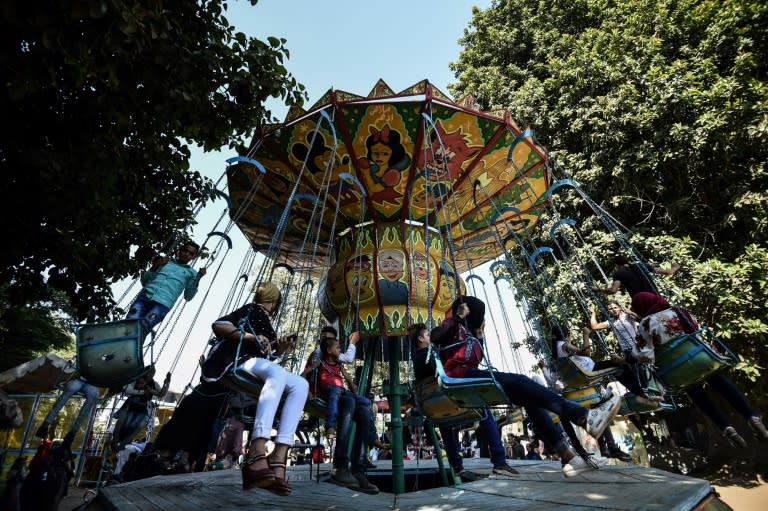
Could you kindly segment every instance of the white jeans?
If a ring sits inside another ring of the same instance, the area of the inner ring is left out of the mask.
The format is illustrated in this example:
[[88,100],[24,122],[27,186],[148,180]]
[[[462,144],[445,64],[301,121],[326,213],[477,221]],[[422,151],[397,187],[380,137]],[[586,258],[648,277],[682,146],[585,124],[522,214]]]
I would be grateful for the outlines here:
[[279,404],[284,392],[286,397],[282,407],[276,441],[283,444],[293,445],[295,431],[302,415],[308,393],[308,383],[306,379],[296,374],[287,371],[279,365],[262,358],[252,358],[242,364],[242,369],[260,378],[265,382],[258,399],[251,439],[262,438],[269,439]]

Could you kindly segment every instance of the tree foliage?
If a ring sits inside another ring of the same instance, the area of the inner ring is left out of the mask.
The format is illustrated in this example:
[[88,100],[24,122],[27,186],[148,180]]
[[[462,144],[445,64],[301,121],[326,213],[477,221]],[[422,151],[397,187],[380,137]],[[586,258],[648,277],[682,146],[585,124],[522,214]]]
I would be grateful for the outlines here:
[[[450,88],[455,97],[473,92],[482,108],[506,107],[521,125],[532,125],[553,158],[556,178],[570,177],[578,181],[594,200],[637,235],[633,240],[646,257],[656,262],[675,260],[684,265],[674,280],[673,297],[688,306],[732,345],[744,358],[741,375],[753,380],[768,363],[766,309],[768,294],[766,288],[768,221],[768,6],[759,0],[576,0],[572,2],[497,0],[486,10],[476,9],[461,41],[464,49],[452,67],[459,81]],[[578,194],[562,193],[554,201],[561,215],[575,219],[589,246],[605,259],[619,248]],[[568,280],[554,278],[563,294],[569,293]]]
[[189,227],[194,205],[205,199],[204,190],[212,184],[189,166],[189,142],[208,150],[239,147],[260,123],[273,120],[263,105],[268,97],[282,98],[286,103],[302,102],[304,88],[287,72],[283,61],[289,56],[284,39],[270,37],[264,42],[237,31],[225,18],[226,1],[166,2],[155,0],[90,0],[25,2],[12,0],[0,6],[0,73],[3,77],[0,104],[6,128],[0,140],[0,169],[5,181],[1,194],[4,207],[3,231],[9,240],[0,256],[0,282],[8,283],[9,302],[16,307],[46,301],[56,289],[70,297],[77,319],[104,316],[112,304],[109,283],[138,272],[174,233]]

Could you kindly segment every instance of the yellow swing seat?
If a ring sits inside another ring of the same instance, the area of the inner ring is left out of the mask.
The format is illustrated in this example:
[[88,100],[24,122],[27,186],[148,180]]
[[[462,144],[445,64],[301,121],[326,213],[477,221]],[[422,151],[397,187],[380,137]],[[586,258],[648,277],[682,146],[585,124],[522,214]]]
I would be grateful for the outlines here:
[[433,422],[436,426],[450,426],[474,422],[481,419],[481,415],[477,410],[461,407],[454,401],[443,391],[438,382],[436,377],[433,376],[414,382],[414,392],[416,400],[422,414]]
[[566,389],[576,389],[588,386],[593,386],[599,384],[605,384],[615,380],[616,375],[623,369],[620,367],[612,367],[596,371],[587,371],[576,363],[570,358],[559,358],[556,365],[561,380],[564,384]]
[[76,334],[76,348],[79,374],[89,383],[96,386],[112,387],[125,385],[135,380],[146,372],[146,367],[144,363],[143,346],[145,335],[139,319],[127,319],[112,322],[77,325]]

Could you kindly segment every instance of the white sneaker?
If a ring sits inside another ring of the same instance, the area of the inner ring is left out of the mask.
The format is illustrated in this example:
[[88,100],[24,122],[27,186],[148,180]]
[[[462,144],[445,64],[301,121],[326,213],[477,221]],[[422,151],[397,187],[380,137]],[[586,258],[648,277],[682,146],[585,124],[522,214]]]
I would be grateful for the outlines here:
[[588,411],[586,429],[589,434],[595,438],[599,438],[608,426],[611,420],[617,413],[621,405],[621,398],[618,396],[614,396],[607,401]]
[[573,477],[585,472],[591,471],[596,469],[588,464],[582,457],[576,454],[569,462],[563,466],[562,470],[565,477]]

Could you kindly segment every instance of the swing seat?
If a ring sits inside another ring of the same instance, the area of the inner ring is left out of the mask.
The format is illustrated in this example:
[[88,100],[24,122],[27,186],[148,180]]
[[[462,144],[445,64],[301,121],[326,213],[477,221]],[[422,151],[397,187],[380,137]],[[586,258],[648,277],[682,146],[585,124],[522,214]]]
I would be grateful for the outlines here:
[[438,426],[451,426],[461,424],[473,423],[480,419],[480,415],[476,410],[464,408],[459,406],[443,392],[435,376],[420,380],[414,383],[414,392],[416,401],[420,408],[423,415],[429,419]]
[[313,400],[308,400],[305,406],[304,410],[309,416],[325,420],[327,416],[327,402],[322,398],[316,396]]
[[79,373],[87,382],[93,385],[107,387],[122,386],[134,381],[146,372],[142,349],[145,336],[139,318],[105,323],[79,325],[76,331],[76,345]]
[[595,371],[587,371],[576,363],[570,358],[559,358],[557,362],[556,366],[566,389],[575,388],[580,388],[600,384],[604,384],[614,380],[616,375],[623,369],[620,367],[613,367]]
[[601,385],[595,384],[577,388],[571,388],[563,390],[563,397],[578,404],[584,408],[590,408],[599,403],[602,399],[603,390]]
[[674,403],[666,402],[661,402],[655,405],[638,402],[636,394],[628,393],[622,397],[621,406],[617,415],[624,416],[639,414],[644,414],[652,412],[673,411],[677,408]]
[[[243,369],[241,365],[236,365],[231,369],[222,377],[221,382],[223,385],[233,390],[244,393],[250,396],[258,398],[262,390],[264,383],[262,379]],[[308,401],[304,409],[309,416],[325,419],[327,415],[327,404],[325,400],[319,397],[313,399]]]
[[524,416],[522,407],[515,407],[507,410],[503,413],[497,416],[495,414],[495,419],[498,427],[500,428],[505,425],[521,422],[524,420]]
[[493,378],[454,378],[446,375],[439,356],[434,358],[437,369],[437,379],[440,389],[461,408],[491,408],[508,407],[513,405],[499,383]]
[[656,375],[667,387],[671,394],[678,394],[684,392],[688,388],[699,384],[720,370],[732,367],[739,362],[739,357],[734,353],[708,328],[703,328],[694,333],[681,335],[656,349]]

